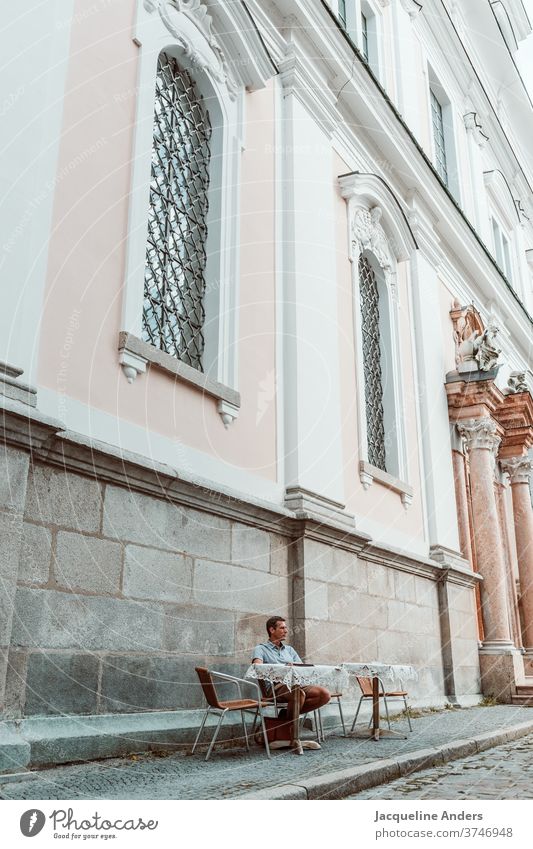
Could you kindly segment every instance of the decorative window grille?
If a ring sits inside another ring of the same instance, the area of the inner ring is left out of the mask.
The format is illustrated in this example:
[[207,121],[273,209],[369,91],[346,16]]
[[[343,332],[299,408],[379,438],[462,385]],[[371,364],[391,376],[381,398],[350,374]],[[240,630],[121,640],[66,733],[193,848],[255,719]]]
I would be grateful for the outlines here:
[[386,472],[385,439],[381,358],[380,322],[379,317],[379,292],[375,274],[367,258],[362,256],[359,261],[359,272],[361,315],[362,342],[365,389],[368,454],[368,460],[370,464]]
[[211,126],[209,116],[194,80],[171,56],[161,52],[158,62],[153,136],[148,235],[145,271],[143,319],[143,338],[151,344],[202,371],[205,275]]
[[437,170],[445,185],[448,186],[448,176],[447,159],[445,143],[442,107],[434,92],[430,89],[431,110]]
[[369,62],[369,45],[368,26],[368,22],[367,18],[364,13],[361,13],[362,42],[362,49],[363,55],[367,63]]
[[347,25],[346,2],[346,0],[338,0],[338,16],[342,26],[346,29]]

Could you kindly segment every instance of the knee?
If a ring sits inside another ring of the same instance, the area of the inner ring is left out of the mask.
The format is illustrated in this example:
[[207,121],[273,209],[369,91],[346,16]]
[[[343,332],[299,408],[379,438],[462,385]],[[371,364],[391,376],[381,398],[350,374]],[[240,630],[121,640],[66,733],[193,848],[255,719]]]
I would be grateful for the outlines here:
[[326,688],[322,687],[316,687],[316,697],[319,702],[319,707],[326,705],[330,701],[331,697],[330,692]]

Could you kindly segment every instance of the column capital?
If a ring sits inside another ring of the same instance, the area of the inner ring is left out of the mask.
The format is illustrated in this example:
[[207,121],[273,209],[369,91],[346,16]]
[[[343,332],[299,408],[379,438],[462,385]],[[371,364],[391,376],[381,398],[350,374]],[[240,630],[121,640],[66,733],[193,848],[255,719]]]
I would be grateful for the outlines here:
[[466,448],[470,451],[477,449],[487,449],[491,451],[496,451],[501,441],[500,437],[498,436],[496,423],[488,417],[477,419],[468,419],[457,422],[457,428],[460,435],[465,441]]
[[533,470],[533,461],[527,456],[506,459],[500,461],[501,468],[504,473],[509,475],[511,485],[516,484],[529,484],[530,477]]

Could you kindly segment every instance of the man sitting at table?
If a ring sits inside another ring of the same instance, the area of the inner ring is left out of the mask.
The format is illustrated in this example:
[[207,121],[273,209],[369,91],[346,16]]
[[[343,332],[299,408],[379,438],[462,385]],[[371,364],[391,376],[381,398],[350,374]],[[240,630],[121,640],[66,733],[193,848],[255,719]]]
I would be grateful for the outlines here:
[[[303,663],[293,647],[284,644],[288,631],[285,618],[278,616],[271,616],[266,623],[266,629],[269,637],[268,642],[256,646],[253,652],[252,663],[272,663],[276,664],[283,663],[289,664],[294,663]],[[307,686],[300,689],[300,713],[312,712],[326,705],[330,700],[330,693],[326,688],[319,686]],[[274,685],[276,700],[288,704],[288,718],[292,719],[293,706],[291,699],[291,692],[284,684],[278,683]],[[282,710],[280,717],[284,716]]]

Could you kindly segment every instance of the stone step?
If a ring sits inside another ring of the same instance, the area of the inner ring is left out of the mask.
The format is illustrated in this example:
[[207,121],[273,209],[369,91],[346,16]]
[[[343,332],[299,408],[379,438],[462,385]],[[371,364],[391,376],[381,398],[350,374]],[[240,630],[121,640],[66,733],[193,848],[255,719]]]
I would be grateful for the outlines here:
[[512,704],[523,706],[529,706],[533,707],[533,694],[516,694],[511,697],[512,701]]
[[517,695],[522,695],[533,696],[533,685],[529,684],[520,684],[522,685],[517,684],[516,688],[517,692]]

